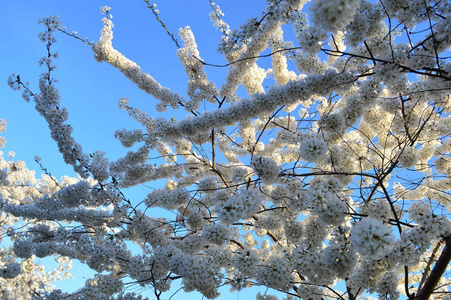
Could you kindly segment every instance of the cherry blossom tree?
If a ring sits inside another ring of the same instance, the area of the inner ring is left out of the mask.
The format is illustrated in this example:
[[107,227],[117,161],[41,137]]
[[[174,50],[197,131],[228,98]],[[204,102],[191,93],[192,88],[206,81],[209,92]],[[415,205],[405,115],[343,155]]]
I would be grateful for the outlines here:
[[[71,276],[67,271],[71,266],[70,260],[63,256],[58,256],[56,260],[59,264],[58,268],[52,271],[46,270],[44,266],[37,264],[34,260],[36,256],[42,257],[38,252],[21,255],[17,253],[17,247],[22,247],[19,240],[14,247],[1,247],[0,252],[0,299],[35,299],[42,294],[52,290],[51,282]],[[37,199],[56,191],[62,186],[73,184],[78,180],[66,177],[61,183],[44,174],[40,180],[35,179],[35,172],[28,169],[23,161],[14,161],[15,152],[8,153],[9,158],[7,161],[0,150],[0,198],[9,200],[12,204],[19,205],[33,203],[33,199]],[[0,215],[0,242],[5,243],[9,239],[13,239],[20,232],[21,228],[25,228],[29,231],[40,230],[40,226],[45,226],[52,221],[44,220],[33,220],[33,224],[28,226],[26,218],[19,218],[1,210]],[[0,132],[4,132],[6,128],[6,121],[0,121]],[[0,149],[4,146],[6,139],[0,137]]]
[[[113,25],[109,7],[102,7],[103,23],[99,40],[89,44],[97,61],[111,64],[128,79],[155,99],[156,111],[145,112],[133,105],[133,99],[119,99],[119,106],[140,124],[136,130],[117,130],[115,136],[130,151],[121,158],[110,161],[102,150],[87,154],[75,139],[53,73],[56,56],[52,47],[59,32],[81,39],[74,33],[68,33],[56,17],[43,18],[46,30],[40,35],[48,54],[40,61],[45,70],[40,79],[39,91],[32,91],[19,76],[12,75],[9,80],[10,87],[23,91],[24,98],[35,103],[36,109],[45,119],[64,159],[80,175],[78,180],[66,179],[59,184],[50,177],[42,183],[31,182],[33,193],[5,194],[1,201],[2,216],[22,219],[24,229],[11,232],[14,256],[25,259],[34,255],[41,257],[56,255],[85,263],[98,274],[73,294],[58,290],[39,290],[39,297],[47,299],[143,299],[138,295],[127,291],[126,287],[133,284],[152,289],[157,300],[176,281],[180,281],[185,292],[199,291],[208,299],[218,298],[218,287],[228,284],[233,292],[253,286],[262,286],[284,293],[287,299],[351,299],[375,297],[382,299],[448,299],[451,291],[448,267],[451,257],[451,223],[449,219],[451,176],[451,72],[450,50],[451,42],[451,5],[449,1],[349,0],[267,0],[267,9],[235,29],[230,28],[220,7],[211,1],[211,20],[222,36],[218,48],[228,63],[221,65],[203,60],[190,27],[180,28],[180,44],[154,4],[144,1],[179,49],[177,54],[188,75],[187,91],[179,93],[163,86],[113,46]],[[131,199],[124,194],[127,188],[160,180],[165,179],[165,186],[152,191],[143,199]],[[208,79],[207,71],[214,72],[219,68],[228,68],[225,83],[220,87]],[[21,276],[16,263],[5,269],[6,277]],[[167,117],[167,111],[184,111],[186,116],[180,119]],[[257,299],[277,299],[269,292],[257,295]],[[165,159],[164,163],[154,165],[154,157]],[[159,208],[174,214],[158,216]],[[286,39],[288,30],[294,31],[293,40]]]

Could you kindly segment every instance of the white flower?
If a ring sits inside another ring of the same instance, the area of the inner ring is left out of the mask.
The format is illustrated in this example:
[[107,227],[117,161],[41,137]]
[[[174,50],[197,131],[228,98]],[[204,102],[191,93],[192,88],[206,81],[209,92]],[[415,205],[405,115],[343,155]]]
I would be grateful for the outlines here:
[[226,202],[218,207],[219,213],[220,213],[219,218],[222,221],[230,224],[239,220],[248,218],[254,214],[258,212],[260,203],[262,199],[258,197],[257,192],[255,191],[242,190],[234,196],[230,197]]
[[15,262],[13,263],[9,263],[2,269],[4,270],[0,270],[0,275],[1,277],[9,279],[14,278],[20,274],[22,270],[20,264]]
[[280,167],[274,160],[268,157],[258,157],[253,160],[252,166],[260,176],[263,182],[269,184],[274,183],[278,177],[281,168]]
[[219,245],[223,244],[224,242],[228,240],[230,234],[230,230],[229,229],[226,225],[219,223],[214,223],[209,226],[203,228],[203,237],[206,241]]
[[418,162],[419,158],[418,150],[413,147],[405,147],[402,151],[402,152],[398,158],[399,162],[400,162],[402,167],[407,168],[414,166],[417,162]]
[[391,247],[394,240],[391,231],[388,227],[384,225],[382,221],[369,217],[365,217],[360,221],[353,226],[350,239],[352,243],[355,248],[361,255],[368,256],[377,256]]
[[312,12],[311,16],[316,26],[323,26],[327,30],[329,30],[335,33],[339,30],[341,30],[348,24],[352,21],[357,9],[359,6],[359,1],[355,0],[332,0],[324,1],[320,0],[316,0],[312,2],[310,9],[311,13]]
[[107,6],[102,6],[101,9],[101,14],[107,14],[111,9],[111,7]]
[[324,158],[327,151],[327,145],[325,141],[316,137],[311,137],[301,141],[300,153],[302,158],[309,162],[315,162],[315,163],[319,162]]

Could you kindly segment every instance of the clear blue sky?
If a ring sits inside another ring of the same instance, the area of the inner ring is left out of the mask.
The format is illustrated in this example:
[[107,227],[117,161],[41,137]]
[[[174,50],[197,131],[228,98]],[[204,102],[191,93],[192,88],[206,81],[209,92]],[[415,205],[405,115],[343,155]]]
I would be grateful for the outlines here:
[[[73,170],[65,165],[50,135],[47,125],[35,110],[33,103],[26,103],[21,97],[21,93],[11,90],[5,83],[11,73],[20,74],[22,80],[29,81],[31,90],[37,92],[39,74],[43,71],[38,65],[38,60],[46,53],[44,44],[38,40],[37,35],[44,28],[36,22],[44,16],[59,15],[68,32],[77,31],[81,37],[88,37],[89,41],[97,41],[101,25],[100,6],[107,5],[112,7],[111,13],[115,24],[113,44],[115,48],[137,63],[163,85],[184,94],[186,87],[186,75],[176,56],[177,48],[154,17],[143,0],[65,1],[58,0],[22,1],[10,1],[0,0],[0,64],[0,97],[1,105],[0,117],[8,122],[5,136],[8,141],[3,152],[16,151],[16,160],[24,160],[29,168],[39,171],[34,159],[36,155],[41,156],[43,165],[55,176],[74,175]],[[138,89],[119,72],[105,63],[97,63],[90,48],[81,42],[58,33],[59,42],[53,47],[61,57],[56,61],[58,68],[54,75],[59,81],[57,85],[62,95],[62,105],[68,108],[70,114],[69,122],[74,128],[74,136],[87,153],[101,150],[114,160],[127,152],[113,137],[114,131],[123,128],[132,129],[140,127],[116,106],[121,97],[129,97],[130,104],[150,113],[154,112],[155,103],[151,97]],[[212,63],[224,63],[223,58],[215,53],[220,34],[211,24],[208,14],[211,8],[208,0],[165,0],[157,2],[161,17],[167,24],[170,30],[177,34],[178,28],[189,25],[195,34],[202,59]],[[234,28],[250,17],[259,17],[265,1],[257,0],[238,1],[233,0],[217,1],[226,14],[225,19]],[[208,68],[209,76],[220,86],[224,80],[225,69]],[[226,292],[229,288],[223,288],[221,299],[249,299],[249,294],[243,292],[231,295]],[[78,280],[87,275],[86,270],[75,265],[73,274]],[[60,286],[70,290],[81,283],[77,280]],[[146,191],[137,191],[129,196],[141,199]],[[171,299],[188,299],[182,292]],[[200,294],[191,294],[192,299],[201,299]],[[152,293],[144,292],[145,296],[152,298]]]

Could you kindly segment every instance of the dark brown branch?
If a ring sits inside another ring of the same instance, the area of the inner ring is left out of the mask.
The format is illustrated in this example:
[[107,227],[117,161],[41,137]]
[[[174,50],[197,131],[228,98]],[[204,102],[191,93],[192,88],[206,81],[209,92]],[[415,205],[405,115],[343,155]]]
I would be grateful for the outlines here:
[[451,260],[451,235],[445,238],[446,243],[444,248],[440,256],[434,266],[430,274],[427,278],[425,283],[418,293],[415,299],[422,300],[428,300],[431,295],[434,291],[443,275]]
[[158,13],[159,13],[158,10],[156,10],[154,5],[149,2],[151,1],[147,0],[144,0],[144,2],[146,2],[148,6],[148,8],[150,8],[156,19],[161,25],[165,30],[166,32],[171,38],[177,47],[177,48],[181,48],[181,47],[178,42],[173,33],[171,33],[166,25],[162,19],[160,19]]
[[436,260],[436,256],[438,252],[445,242],[444,240],[440,240],[437,244],[432,253],[424,270],[418,289],[422,289],[426,280],[427,279],[431,269],[432,265]]

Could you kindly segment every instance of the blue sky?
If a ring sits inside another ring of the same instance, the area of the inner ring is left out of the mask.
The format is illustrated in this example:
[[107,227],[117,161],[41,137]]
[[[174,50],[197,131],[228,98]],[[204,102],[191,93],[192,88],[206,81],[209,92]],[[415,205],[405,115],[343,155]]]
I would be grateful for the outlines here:
[[[29,0],[25,1],[0,1],[0,38],[2,42],[0,49],[0,99],[1,103],[0,118],[7,120],[7,130],[4,135],[8,141],[3,152],[16,151],[16,160],[24,160],[30,169],[39,171],[34,159],[36,155],[42,157],[42,163],[54,176],[75,175],[70,167],[65,165],[55,143],[51,140],[47,124],[34,109],[34,104],[25,102],[21,97],[21,93],[11,90],[5,82],[11,73],[20,74],[22,81],[29,81],[31,90],[37,93],[39,75],[43,70],[38,65],[38,60],[46,54],[44,44],[36,37],[44,27],[36,22],[44,16],[59,15],[68,32],[77,31],[82,38],[88,37],[89,41],[97,41],[102,24],[100,6],[107,5],[112,7],[111,13],[115,24],[113,44],[115,48],[137,63],[163,85],[184,95],[187,79],[183,69],[176,56],[176,46],[153,16],[145,2],[140,0],[92,1]],[[134,129],[140,126],[117,107],[118,100],[123,97],[130,98],[130,104],[150,113],[155,113],[153,98],[138,89],[119,72],[105,63],[97,63],[89,46],[70,37],[58,34],[58,42],[53,48],[59,53],[58,68],[53,74],[59,81],[57,85],[62,97],[62,105],[68,108],[70,114],[69,122],[74,128],[74,136],[87,153],[101,150],[114,160],[127,152],[113,136],[115,130],[124,128]],[[205,61],[217,64],[224,63],[224,59],[215,52],[221,34],[211,25],[208,14],[211,9],[209,0],[165,0],[157,2],[160,15],[171,31],[177,34],[178,28],[189,25],[195,34],[201,56]],[[264,6],[264,1],[258,0],[237,1],[233,0],[221,1],[216,1],[226,14],[225,19],[233,29],[250,17],[258,17]],[[76,265],[72,271],[75,279],[59,286],[72,291],[87,273],[85,268]],[[209,67],[206,71],[219,87],[223,82],[226,69]],[[223,288],[221,299],[249,299],[248,294],[243,292],[232,295],[227,293],[228,288]],[[148,191],[142,189],[127,194],[140,200]],[[171,299],[187,299],[182,292]],[[200,294],[190,294],[191,299],[200,299]],[[152,298],[150,291],[143,294]],[[48,263],[48,259],[41,262]]]

